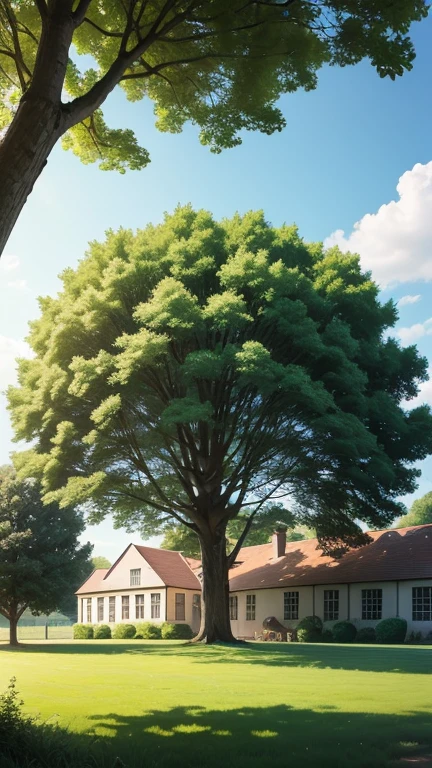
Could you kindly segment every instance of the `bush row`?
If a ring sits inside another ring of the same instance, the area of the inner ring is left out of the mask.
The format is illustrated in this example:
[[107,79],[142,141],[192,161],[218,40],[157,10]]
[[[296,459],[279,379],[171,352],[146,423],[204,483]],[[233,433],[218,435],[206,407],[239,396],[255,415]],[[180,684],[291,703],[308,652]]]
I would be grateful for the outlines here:
[[180,639],[191,639],[193,636],[193,632],[190,626],[186,624],[177,624],[166,622],[159,624],[153,624],[150,622],[143,622],[135,625],[123,623],[115,625],[112,631],[110,625],[75,624],[73,627],[73,639]]
[[342,621],[335,623],[331,630],[323,628],[323,624],[320,618],[316,616],[309,616],[301,620],[297,627],[297,638],[299,642],[326,642],[349,643],[353,642],[364,643],[401,644],[405,641],[407,629],[407,623],[405,619],[393,618],[383,620],[375,627],[366,627],[358,630],[350,621]]

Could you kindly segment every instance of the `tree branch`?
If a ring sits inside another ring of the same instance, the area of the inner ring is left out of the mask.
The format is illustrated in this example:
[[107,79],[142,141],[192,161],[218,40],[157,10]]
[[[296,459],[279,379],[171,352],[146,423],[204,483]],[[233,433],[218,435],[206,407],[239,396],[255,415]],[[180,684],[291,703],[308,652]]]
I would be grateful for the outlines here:
[[73,17],[76,27],[80,26],[83,22],[85,18],[88,9],[92,1],[93,0],[80,0],[79,4],[73,14]]
[[113,32],[105,29],[101,27],[93,21],[87,17],[83,18],[83,22],[87,23],[93,27],[98,31],[105,36],[110,37],[122,38],[123,36],[123,32]]

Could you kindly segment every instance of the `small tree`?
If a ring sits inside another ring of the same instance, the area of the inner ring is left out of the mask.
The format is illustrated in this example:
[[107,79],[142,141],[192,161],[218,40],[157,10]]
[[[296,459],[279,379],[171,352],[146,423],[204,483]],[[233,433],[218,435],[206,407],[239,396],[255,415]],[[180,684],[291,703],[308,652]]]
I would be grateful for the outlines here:
[[369,59],[380,75],[394,78],[413,66],[414,52],[408,33],[411,22],[427,17],[427,0],[405,0],[384,4],[373,0],[357,0],[342,4],[337,0],[269,0],[52,0],[0,0],[0,130],[6,131],[0,149],[0,255],[33,186],[57,141],[63,136],[63,146],[78,155],[84,163],[98,162],[103,170],[141,169],[149,163],[149,153],[138,145],[132,130],[109,129],[100,107],[118,84],[131,102],[148,97],[154,102],[158,129],[178,133],[187,120],[201,128],[200,141],[217,151],[240,143],[240,130],[259,130],[269,134],[284,127],[284,118],[275,105],[281,94],[316,87],[316,71],[326,62],[342,66]]
[[0,613],[10,621],[10,645],[17,645],[17,624],[24,611],[28,608],[35,614],[46,613],[59,609],[71,590],[71,584],[77,587],[85,573],[91,550],[91,544],[79,546],[78,537],[84,530],[83,517],[71,507],[60,509],[56,502],[43,506],[37,484],[29,481],[18,481],[11,467],[2,467],[0,471]]
[[432,492],[428,492],[423,496],[413,502],[408,513],[402,517],[400,519],[397,524],[397,528],[428,524],[432,524]]
[[110,568],[112,564],[111,563],[106,557],[102,556],[94,556],[91,560],[92,565],[94,570],[95,569],[108,569]]
[[[92,502],[94,521],[112,512],[117,524],[152,536],[174,520],[193,530],[200,539],[203,574],[202,640],[232,640],[228,607],[228,572],[261,506],[290,493],[327,551],[367,540],[355,520],[386,526],[401,512],[397,497],[414,490],[418,471],[412,464],[432,451],[432,416],[427,406],[405,411],[402,402],[418,394],[418,383],[427,377],[427,363],[412,346],[405,349],[384,334],[398,317],[393,303],[379,304],[377,286],[360,269],[358,257],[304,244],[293,227],[272,228],[258,212],[216,224],[208,213],[185,207],[156,227],[150,226],[135,236],[130,232],[110,233],[105,244],[94,243],[76,271],[68,270],[63,275],[64,288],[57,298],[42,300],[42,317],[32,325],[29,341],[36,356],[19,364],[19,386],[8,391],[16,437],[34,441],[34,449],[15,458],[23,474],[41,476],[47,500],[64,504]],[[246,509],[251,512],[235,547],[226,555],[227,525]]]

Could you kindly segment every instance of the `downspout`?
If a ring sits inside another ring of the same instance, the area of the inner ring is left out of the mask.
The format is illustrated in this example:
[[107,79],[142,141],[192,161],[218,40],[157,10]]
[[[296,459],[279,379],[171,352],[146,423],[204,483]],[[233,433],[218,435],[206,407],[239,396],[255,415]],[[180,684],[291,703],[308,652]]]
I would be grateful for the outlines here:
[[165,590],[165,622],[167,622],[168,602],[168,588],[166,585]]

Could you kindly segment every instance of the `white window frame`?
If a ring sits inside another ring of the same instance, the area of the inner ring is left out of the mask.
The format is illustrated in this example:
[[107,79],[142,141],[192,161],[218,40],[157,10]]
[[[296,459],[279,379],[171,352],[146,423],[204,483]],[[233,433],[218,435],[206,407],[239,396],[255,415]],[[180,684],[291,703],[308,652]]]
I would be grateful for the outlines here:
[[86,615],[86,623],[92,623],[92,598],[87,598]]
[[330,590],[324,590],[324,598],[323,596],[324,607],[323,614],[324,618],[324,622],[329,621],[339,621],[339,589],[332,589]]
[[293,591],[284,592],[284,620],[298,620],[299,614],[299,590]]
[[367,588],[362,590],[362,620],[382,620],[382,615],[383,592],[382,588]]
[[235,595],[229,597],[229,612],[230,620],[238,620],[238,597],[239,596]]
[[103,622],[104,620],[104,598],[102,597],[98,597],[97,600],[97,618],[98,622]]
[[127,596],[122,596],[122,620],[129,620],[130,618],[130,599],[129,595],[125,595]]
[[246,621],[254,621],[256,618],[256,594],[246,594]]
[[145,601],[144,594],[135,594],[135,619],[144,619],[145,609]]
[[130,569],[130,586],[141,586],[141,568],[137,568],[135,569]]
[[161,597],[161,593],[151,593],[151,619],[160,619]]
[[419,586],[412,588],[412,620],[416,622],[428,621],[432,621],[432,586]]

